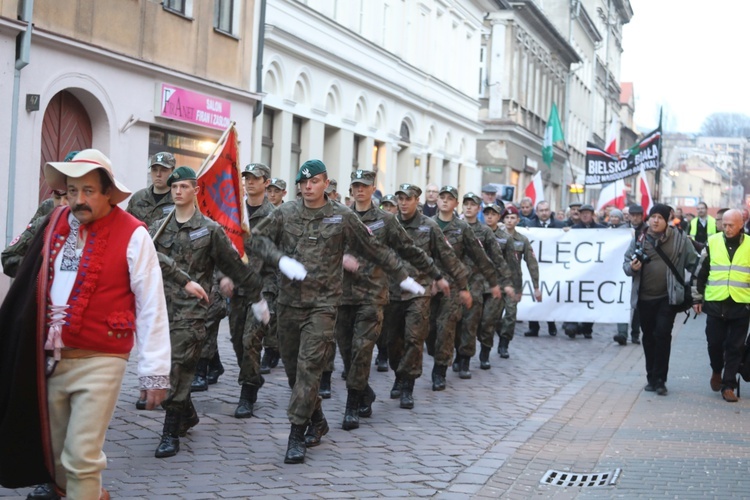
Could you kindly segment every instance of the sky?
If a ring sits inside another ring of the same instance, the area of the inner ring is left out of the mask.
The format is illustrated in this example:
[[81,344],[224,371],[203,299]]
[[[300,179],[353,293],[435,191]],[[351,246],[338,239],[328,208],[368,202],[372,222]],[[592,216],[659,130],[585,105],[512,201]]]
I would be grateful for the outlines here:
[[623,27],[623,51],[621,65],[621,81],[634,83],[636,127],[649,131],[657,126],[660,104],[664,110],[663,126],[666,132],[698,132],[704,119],[713,112],[737,112],[750,115],[750,5],[750,0],[630,0],[634,14],[630,22]]

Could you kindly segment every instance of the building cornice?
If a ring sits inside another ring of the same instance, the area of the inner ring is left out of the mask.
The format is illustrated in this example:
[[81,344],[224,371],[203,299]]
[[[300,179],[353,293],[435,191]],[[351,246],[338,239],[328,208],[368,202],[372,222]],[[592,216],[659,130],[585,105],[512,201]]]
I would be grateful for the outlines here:
[[580,62],[580,58],[575,50],[568,42],[558,31],[539,8],[533,0],[512,0],[508,3],[512,6],[513,12],[531,26],[562,58],[569,68],[569,64]]
[[629,0],[613,0],[613,5],[616,11],[620,18],[622,24],[627,24],[632,18],[633,14],[633,10]]
[[578,6],[579,10],[577,19],[584,30],[591,40],[595,43],[601,42],[603,38],[601,34],[596,27],[592,19],[585,8],[582,3],[579,2]]

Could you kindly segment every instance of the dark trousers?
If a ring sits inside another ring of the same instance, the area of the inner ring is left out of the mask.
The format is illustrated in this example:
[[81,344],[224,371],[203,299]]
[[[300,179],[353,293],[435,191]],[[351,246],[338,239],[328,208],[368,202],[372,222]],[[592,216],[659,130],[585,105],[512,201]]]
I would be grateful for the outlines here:
[[667,381],[669,362],[671,350],[672,331],[676,314],[669,304],[667,296],[659,299],[649,300],[639,300],[638,307],[640,312],[641,328],[643,333],[642,342],[646,363],[647,381],[653,385],[658,385]]
[[[538,334],[538,333],[540,329],[540,323],[536,321],[529,321],[529,329],[530,331]],[[548,331],[551,332],[556,331],[556,327],[555,322],[547,322],[548,327]]]
[[723,373],[722,382],[723,388],[737,388],[736,377],[738,368],[742,357],[745,341],[750,323],[750,317],[744,317],[729,319],[708,315],[706,322],[706,338],[711,368],[714,373]]

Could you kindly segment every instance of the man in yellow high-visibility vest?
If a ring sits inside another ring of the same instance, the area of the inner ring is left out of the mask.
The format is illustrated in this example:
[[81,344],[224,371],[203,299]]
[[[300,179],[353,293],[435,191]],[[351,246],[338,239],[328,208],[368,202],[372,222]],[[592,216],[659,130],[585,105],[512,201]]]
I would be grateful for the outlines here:
[[710,381],[711,390],[721,391],[723,399],[728,402],[736,402],[738,398],[735,392],[737,386],[736,377],[750,323],[750,240],[743,232],[743,219],[740,211],[733,209],[725,213],[723,219],[724,232],[709,237],[700,259],[697,276],[697,291],[704,301],[693,306],[697,314],[702,311],[707,314],[706,333],[710,363],[713,372]]
[[697,242],[705,244],[710,236],[717,233],[717,226],[716,219],[707,214],[707,206],[705,202],[699,202],[697,208],[698,216],[692,219],[689,224],[689,236]]

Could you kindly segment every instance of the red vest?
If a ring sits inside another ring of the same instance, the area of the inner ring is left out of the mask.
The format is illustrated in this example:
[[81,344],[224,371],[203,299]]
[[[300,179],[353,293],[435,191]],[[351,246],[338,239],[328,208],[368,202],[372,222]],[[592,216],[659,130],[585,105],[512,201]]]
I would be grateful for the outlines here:
[[[133,233],[142,223],[129,214],[115,206],[108,215],[85,226],[81,226],[81,231],[85,228],[88,233],[81,257],[77,277],[69,298],[65,325],[62,330],[62,339],[65,347],[84,349],[101,352],[122,354],[131,352],[134,343],[135,323],[135,297],[130,287],[130,276],[127,258],[127,247]],[[50,287],[55,272],[53,263],[57,253],[61,252],[70,230],[68,219],[69,208],[66,208],[45,247],[50,253]]]

